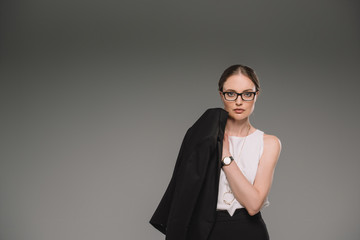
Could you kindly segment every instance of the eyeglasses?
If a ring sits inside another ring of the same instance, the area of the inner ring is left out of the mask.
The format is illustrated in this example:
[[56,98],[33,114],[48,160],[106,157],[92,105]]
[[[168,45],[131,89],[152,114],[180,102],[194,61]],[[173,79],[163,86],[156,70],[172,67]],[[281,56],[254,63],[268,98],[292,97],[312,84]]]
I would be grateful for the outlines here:
[[250,101],[254,100],[255,96],[257,92],[245,92],[241,93],[233,92],[222,92],[222,93],[224,96],[225,100],[230,101],[236,101],[239,95],[241,96],[242,100],[246,101]]

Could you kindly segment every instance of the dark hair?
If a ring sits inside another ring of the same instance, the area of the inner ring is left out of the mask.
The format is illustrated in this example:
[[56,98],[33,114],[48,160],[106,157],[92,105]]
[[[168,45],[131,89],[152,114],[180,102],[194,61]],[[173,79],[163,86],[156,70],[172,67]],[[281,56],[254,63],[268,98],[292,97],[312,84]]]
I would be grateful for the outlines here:
[[253,69],[247,66],[238,64],[237,65],[233,65],[227,68],[222,74],[218,83],[218,89],[219,91],[223,91],[223,86],[225,82],[230,76],[241,73],[242,74],[249,78],[255,85],[256,89],[256,91],[259,91],[260,87],[260,84],[258,79]]

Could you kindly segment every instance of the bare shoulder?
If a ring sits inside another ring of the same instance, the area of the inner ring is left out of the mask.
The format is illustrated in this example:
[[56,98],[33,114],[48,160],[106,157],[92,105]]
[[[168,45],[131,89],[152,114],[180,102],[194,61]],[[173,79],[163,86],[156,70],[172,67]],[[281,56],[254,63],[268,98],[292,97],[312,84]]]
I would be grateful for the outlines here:
[[264,132],[264,144],[269,145],[273,147],[277,147],[276,146],[280,148],[281,150],[281,143],[280,139],[276,136],[275,135],[265,134]]
[[264,132],[264,152],[265,150],[268,154],[277,156],[278,157],[281,151],[282,145],[281,147],[281,142],[279,138],[277,136],[273,135],[265,134]]

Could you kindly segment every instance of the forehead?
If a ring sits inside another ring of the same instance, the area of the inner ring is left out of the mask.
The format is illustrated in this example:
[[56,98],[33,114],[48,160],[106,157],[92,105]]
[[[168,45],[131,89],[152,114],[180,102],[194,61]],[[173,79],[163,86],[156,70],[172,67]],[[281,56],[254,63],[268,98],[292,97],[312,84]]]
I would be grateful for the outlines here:
[[224,83],[223,87],[224,91],[230,89],[234,90],[238,92],[241,92],[247,89],[251,89],[255,91],[256,88],[254,83],[246,76],[242,74],[237,74],[229,77]]

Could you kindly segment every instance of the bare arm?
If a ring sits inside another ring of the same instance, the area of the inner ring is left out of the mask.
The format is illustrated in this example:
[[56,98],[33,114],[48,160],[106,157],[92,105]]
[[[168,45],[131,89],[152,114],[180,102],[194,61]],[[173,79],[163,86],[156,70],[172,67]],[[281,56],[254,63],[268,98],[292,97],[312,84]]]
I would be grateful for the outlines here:
[[[225,173],[231,189],[238,202],[247,209],[249,215],[254,215],[259,212],[270,190],[273,178],[275,167],[281,151],[281,142],[276,136],[264,134],[264,146],[263,153],[259,161],[258,169],[256,175],[253,186],[246,178],[241,171],[234,160],[230,165],[222,167]],[[225,133],[224,137],[223,152],[223,157],[231,155],[229,151],[227,134]]]

